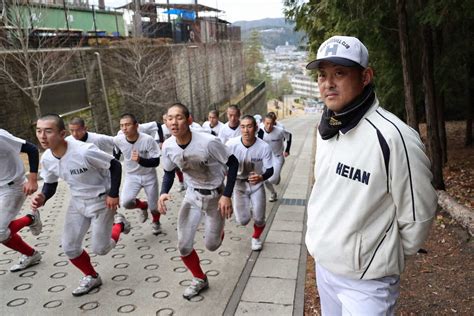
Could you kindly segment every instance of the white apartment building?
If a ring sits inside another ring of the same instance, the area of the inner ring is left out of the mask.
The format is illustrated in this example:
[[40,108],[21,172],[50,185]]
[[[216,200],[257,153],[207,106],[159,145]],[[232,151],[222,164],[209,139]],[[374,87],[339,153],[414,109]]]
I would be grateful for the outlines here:
[[290,82],[292,86],[293,90],[293,94],[299,95],[299,96],[317,99],[319,100],[320,96],[319,90],[317,82],[314,81],[312,77],[305,75],[300,75],[300,74],[292,77]]

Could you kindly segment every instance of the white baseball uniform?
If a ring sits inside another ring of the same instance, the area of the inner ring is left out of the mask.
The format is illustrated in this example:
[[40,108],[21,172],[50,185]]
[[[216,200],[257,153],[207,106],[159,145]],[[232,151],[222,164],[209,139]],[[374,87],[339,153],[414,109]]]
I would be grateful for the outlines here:
[[[114,146],[113,137],[108,135],[101,134],[88,131],[86,135],[84,140],[79,140],[87,143],[91,143],[95,145],[101,150],[107,153],[112,154],[113,154],[113,150]],[[77,140],[71,135],[70,135],[66,137],[66,140]]]
[[162,148],[163,167],[165,171],[172,171],[179,167],[184,174],[188,186],[178,216],[178,245],[180,254],[185,257],[192,252],[195,234],[201,219],[203,211],[205,215],[205,242],[206,248],[212,251],[216,250],[222,242],[221,237],[225,221],[218,208],[218,202],[223,190],[223,184],[227,168],[226,164],[230,156],[226,147],[215,137],[206,133],[192,132],[192,140],[184,149],[178,145],[174,136],[165,141]]
[[239,170],[237,176],[237,180],[234,188],[233,201],[236,219],[241,225],[247,225],[251,218],[251,207],[254,221],[257,226],[261,226],[265,225],[265,210],[266,206],[265,195],[265,190],[263,186],[263,181],[254,185],[249,183],[247,180],[251,172],[262,175],[268,169],[272,168],[272,155],[270,147],[262,140],[258,138],[252,146],[246,147],[242,142],[241,137],[233,137],[226,144],[230,151],[239,161]]
[[222,126],[222,127],[219,132],[218,138],[220,139],[223,144],[226,144],[229,139],[235,137],[240,136],[241,134],[240,127],[238,123],[235,129],[230,127],[228,122]]
[[124,158],[124,169],[126,174],[121,195],[121,205],[128,209],[136,207],[135,200],[140,190],[144,189],[147,197],[149,210],[153,213],[157,213],[158,189],[158,181],[155,167],[147,167],[141,166],[138,162],[131,160],[132,152],[137,151],[140,158],[159,158],[161,153],[159,147],[153,138],[146,134],[139,132],[139,138],[133,143],[129,142],[123,134],[114,137],[115,146],[120,150]]
[[0,242],[7,240],[10,236],[10,230],[8,227],[11,221],[17,216],[26,197],[22,190],[23,185],[25,181],[25,172],[23,163],[20,157],[21,146],[26,143],[23,139],[16,137],[4,130],[0,129],[0,213]]
[[273,157],[273,164],[274,172],[272,176],[267,180],[270,184],[274,184],[278,185],[280,181],[281,170],[283,166],[284,162],[284,158],[283,154],[284,150],[284,141],[290,139],[290,133],[284,129],[277,126],[274,126],[271,132],[269,134],[263,127],[261,130],[263,134],[262,140],[266,142],[271,148]]
[[211,122],[207,121],[203,123],[202,128],[208,132],[209,133],[213,134],[214,136],[218,136],[221,129],[224,125],[225,124],[219,121],[218,122],[214,127],[210,127],[210,123]]
[[115,246],[115,242],[111,237],[111,232],[114,219],[114,212],[106,208],[105,200],[110,187],[110,165],[114,157],[98,149],[95,145],[76,141],[68,140],[66,153],[60,158],[55,157],[49,149],[45,151],[41,159],[42,168],[40,173],[45,183],[53,183],[58,182],[59,178],[63,179],[69,186],[71,197],[65,219],[64,230],[62,238],[62,248],[68,258],[73,259],[79,256],[83,252],[82,242],[85,235],[90,226],[92,227],[92,251],[99,255],[105,255]]

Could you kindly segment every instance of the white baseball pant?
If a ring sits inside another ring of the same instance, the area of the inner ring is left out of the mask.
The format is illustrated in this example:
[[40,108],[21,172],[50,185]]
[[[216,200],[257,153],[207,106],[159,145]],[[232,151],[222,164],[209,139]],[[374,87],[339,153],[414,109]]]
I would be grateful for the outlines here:
[[400,276],[388,276],[377,279],[367,280],[351,279],[337,275],[327,270],[316,262],[316,270],[317,286],[320,298],[322,315],[364,315],[394,315],[395,307],[400,292],[399,285]]
[[219,248],[222,242],[221,235],[224,229],[225,220],[218,208],[218,204],[221,194],[216,190],[212,190],[210,195],[204,195],[198,192],[193,188],[188,186],[178,216],[178,246],[181,256],[187,256],[192,252],[196,232],[201,221],[202,213],[204,213],[205,219],[205,245],[208,250],[213,251]]
[[105,200],[106,196],[105,194],[99,197],[87,199],[72,197],[65,217],[64,231],[62,238],[62,247],[64,252],[69,259],[73,259],[81,255],[83,250],[82,243],[85,235],[91,226],[91,251],[98,255],[104,255],[114,248],[116,243],[111,237],[112,225],[113,227],[115,212],[106,208]]
[[250,183],[238,179],[235,185],[233,195],[233,202],[236,221],[242,225],[247,225],[252,217],[255,224],[260,227],[265,225],[266,197],[263,185],[251,185]]
[[147,199],[149,209],[152,213],[157,211],[158,194],[159,188],[157,176],[156,172],[155,172],[144,175],[126,174],[121,194],[121,204],[124,208],[129,209],[135,208],[136,203],[135,200],[140,190],[143,188],[145,192]]
[[7,184],[0,187],[0,243],[6,241],[10,238],[10,230],[8,227],[18,214],[27,196],[23,193],[22,188],[24,183],[24,179],[18,179],[13,181],[13,183],[9,185]]

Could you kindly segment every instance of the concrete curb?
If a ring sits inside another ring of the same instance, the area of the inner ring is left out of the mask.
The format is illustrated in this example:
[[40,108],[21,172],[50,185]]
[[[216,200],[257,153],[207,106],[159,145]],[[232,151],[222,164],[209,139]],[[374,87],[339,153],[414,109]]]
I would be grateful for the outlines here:
[[474,235],[474,212],[467,207],[459,203],[451,196],[444,190],[438,190],[438,203],[442,209],[449,213],[461,226],[467,230],[471,237]]

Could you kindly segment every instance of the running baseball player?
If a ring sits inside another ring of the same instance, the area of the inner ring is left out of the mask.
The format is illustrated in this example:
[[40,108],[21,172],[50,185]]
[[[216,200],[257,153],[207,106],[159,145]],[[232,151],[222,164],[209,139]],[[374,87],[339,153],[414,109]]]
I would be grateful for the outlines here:
[[252,217],[254,221],[254,230],[251,242],[251,249],[255,251],[261,250],[263,245],[260,238],[265,226],[265,212],[266,208],[265,191],[263,183],[273,175],[272,156],[271,149],[267,143],[256,137],[257,126],[255,118],[249,115],[244,115],[240,122],[241,137],[231,138],[226,144],[230,151],[239,160],[239,169],[236,184],[234,189],[233,202],[236,220],[242,225],[247,225]]
[[223,123],[219,121],[219,114],[217,110],[210,110],[208,114],[208,121],[204,122],[202,126],[205,130],[215,136],[218,136],[219,134],[220,129],[222,128],[224,124]]
[[[192,132],[189,128],[191,121],[187,107],[177,102],[168,109],[167,124],[173,135],[163,145],[163,167],[165,171],[159,203],[159,209],[162,214],[167,213],[166,201],[170,199],[169,191],[172,186],[174,177],[174,171],[178,166],[185,175],[188,186],[178,215],[178,246],[183,262],[193,275],[192,284],[184,291],[183,298],[190,299],[199,294],[200,291],[208,287],[208,280],[200,265],[199,257],[193,247],[195,234],[201,220],[202,211],[205,215],[205,247],[212,252],[219,248],[224,237],[224,226],[225,218],[230,218],[232,211],[231,197],[238,169],[238,161],[217,138],[209,134]],[[227,182],[225,188],[223,182],[227,171]]]
[[[121,205],[127,209],[139,208],[141,210],[140,215],[140,220],[143,224],[148,218],[148,208],[152,216],[152,233],[156,235],[161,232],[160,215],[157,209],[158,193],[158,181],[155,167],[159,166],[160,158],[160,150],[158,145],[152,137],[144,133],[137,131],[139,126],[136,117],[132,114],[127,113],[120,116],[120,126],[122,133],[114,138],[114,144],[118,150],[115,155],[116,160],[123,154],[124,160],[124,168],[126,174],[122,190],[121,198]],[[138,193],[143,188],[147,197],[148,201],[142,201],[137,198]]]
[[[179,187],[178,192],[182,192],[186,190],[186,186],[184,182],[184,178],[183,174],[179,168],[178,167],[175,171],[177,178],[178,176]],[[162,129],[164,134],[165,140],[172,136],[171,133],[166,125],[167,119],[167,113],[166,113],[164,114],[163,115],[163,120]]]
[[[16,137],[4,130],[0,128],[0,156],[2,157],[0,167],[0,242],[9,248],[18,251],[21,255],[18,263],[12,266],[9,271],[14,272],[23,270],[40,262],[41,258],[41,254],[25,242],[17,233],[24,227],[29,226],[31,232],[34,236],[39,235],[42,229],[39,211],[33,210],[26,215],[17,219],[14,219],[20,211],[21,207],[25,200],[27,195],[30,195],[38,189],[37,176],[39,160],[39,155],[37,147],[31,143]],[[25,182],[25,171],[23,163],[20,157],[20,152],[26,153],[28,157],[30,174]]]
[[224,124],[224,126],[220,129],[218,137],[224,145],[231,138],[235,137],[240,136],[240,124],[239,120],[241,115],[240,110],[236,105],[230,105],[227,110],[227,114],[228,122]]
[[37,209],[42,206],[55,194],[59,178],[61,178],[68,184],[71,196],[70,203],[65,217],[64,230],[62,237],[62,249],[72,264],[84,274],[78,287],[71,292],[75,296],[80,296],[88,293],[102,284],[102,280],[92,265],[89,254],[82,247],[82,242],[90,226],[91,228],[91,250],[98,255],[105,255],[116,245],[122,232],[126,234],[130,231],[130,225],[123,215],[116,212],[119,202],[118,194],[121,180],[121,164],[112,156],[98,149],[95,145],[71,140],[65,140],[66,131],[63,119],[55,114],[46,114],[38,119],[36,129],[36,135],[42,147],[46,150],[41,159],[42,168],[41,175],[44,180],[42,191],[34,196],[31,202],[32,209]]
[[[272,157],[274,173],[265,183],[265,185],[270,192],[269,202],[273,202],[277,200],[277,194],[273,185],[278,185],[280,182],[281,171],[286,157],[289,155],[291,146],[292,134],[283,128],[280,127],[275,124],[275,116],[269,113],[265,117],[263,123],[263,128],[259,129],[258,136],[270,146],[272,151]],[[286,149],[284,149],[284,143],[286,139]]]
[[71,135],[67,136],[66,140],[74,139],[80,141],[88,143],[92,143],[97,146],[101,150],[109,154],[113,154],[114,144],[112,136],[97,133],[89,132],[85,123],[84,119],[78,117],[74,117],[69,121],[68,125],[69,131]]

